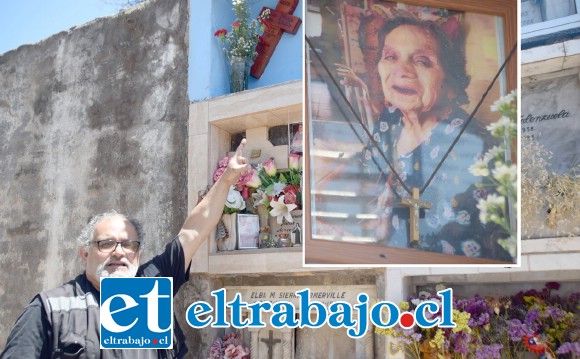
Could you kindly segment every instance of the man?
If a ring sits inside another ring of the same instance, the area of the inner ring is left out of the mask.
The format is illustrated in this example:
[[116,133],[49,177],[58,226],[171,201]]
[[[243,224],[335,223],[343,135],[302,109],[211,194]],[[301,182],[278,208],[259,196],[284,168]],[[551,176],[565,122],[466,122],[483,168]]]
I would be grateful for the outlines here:
[[250,168],[242,154],[245,143],[243,139],[234,156],[230,161],[226,170],[201,202],[191,211],[177,237],[167,244],[165,251],[143,265],[139,266],[142,235],[139,223],[113,211],[94,217],[82,232],[79,238],[80,243],[79,254],[85,266],[85,272],[73,280],[57,288],[43,292],[36,296],[17,320],[1,355],[0,359],[17,358],[181,358],[187,353],[182,332],[176,322],[174,333],[174,345],[172,350],[100,350],[99,333],[100,277],[116,277],[153,276],[173,277],[174,293],[187,281],[192,258],[203,241],[215,227],[222,213],[230,186],[236,183]]

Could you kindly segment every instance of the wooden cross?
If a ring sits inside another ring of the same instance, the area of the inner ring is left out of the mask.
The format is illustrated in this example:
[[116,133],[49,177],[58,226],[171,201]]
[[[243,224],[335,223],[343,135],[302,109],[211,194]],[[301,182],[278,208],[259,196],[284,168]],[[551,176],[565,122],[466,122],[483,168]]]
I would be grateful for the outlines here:
[[423,208],[427,208],[427,209],[431,207],[431,203],[421,201],[420,196],[419,188],[414,187],[412,190],[412,198],[401,198],[401,205],[409,208],[410,214],[410,242],[413,247],[418,244],[420,240],[420,232],[419,228],[420,210]]
[[274,339],[273,336],[273,332],[271,329],[269,332],[269,338],[267,339],[263,339],[262,337],[261,341],[265,343],[268,347],[268,359],[273,359],[273,349],[274,345],[281,342],[281,340],[279,339]]
[[256,48],[258,54],[251,68],[250,74],[255,78],[259,79],[262,75],[272,55],[284,32],[295,35],[300,27],[302,20],[297,17],[292,15],[298,5],[299,0],[279,0],[275,10],[264,6],[261,13],[268,9],[270,10],[270,16],[266,21],[268,24],[262,36],[263,41],[259,42]]

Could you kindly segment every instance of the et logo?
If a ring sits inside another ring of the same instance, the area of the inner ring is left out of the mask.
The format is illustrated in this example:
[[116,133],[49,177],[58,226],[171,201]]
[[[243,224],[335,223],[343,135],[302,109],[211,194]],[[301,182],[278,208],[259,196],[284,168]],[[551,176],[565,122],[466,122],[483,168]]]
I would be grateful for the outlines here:
[[100,326],[101,330],[100,349],[168,349],[173,347],[173,278],[159,277],[134,277],[132,278],[101,278]]

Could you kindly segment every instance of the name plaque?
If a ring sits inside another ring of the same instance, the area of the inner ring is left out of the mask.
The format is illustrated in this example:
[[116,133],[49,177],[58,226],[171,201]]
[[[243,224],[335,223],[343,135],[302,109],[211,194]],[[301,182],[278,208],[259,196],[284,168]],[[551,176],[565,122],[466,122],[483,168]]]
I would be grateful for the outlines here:
[[361,293],[366,293],[369,297],[369,303],[376,299],[376,287],[369,285],[360,285],[340,286],[336,285],[328,286],[311,286],[305,285],[303,286],[287,286],[279,287],[271,286],[249,287],[245,286],[241,287],[226,287],[227,295],[226,294],[227,301],[233,300],[236,294],[240,293],[244,302],[251,303],[262,301],[276,302],[283,301],[291,302],[297,309],[299,306],[299,298],[296,294],[297,291],[301,291],[305,289],[310,289],[310,300],[320,302],[325,305],[340,301],[347,302],[351,304],[358,303],[357,297]]
[[580,122],[578,118],[580,114],[580,104],[577,99],[580,92],[577,76],[568,76],[532,84],[522,85],[521,131],[522,147],[528,141],[536,141],[553,154],[548,164],[550,170],[561,174],[565,173],[578,164],[577,160],[580,128]]

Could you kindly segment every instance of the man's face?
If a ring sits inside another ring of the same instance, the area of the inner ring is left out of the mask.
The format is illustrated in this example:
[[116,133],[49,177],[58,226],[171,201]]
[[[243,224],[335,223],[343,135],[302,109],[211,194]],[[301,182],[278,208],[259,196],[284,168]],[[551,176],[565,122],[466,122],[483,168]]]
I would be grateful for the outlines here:
[[[112,252],[108,253],[99,249],[96,242],[90,242],[88,249],[85,247],[80,248],[80,255],[85,265],[86,273],[88,280],[92,283],[95,288],[100,289],[100,277],[135,277],[139,263],[139,252],[132,253],[127,249],[123,249],[120,244],[116,246]],[[93,234],[93,241],[99,241],[108,240],[119,242],[130,240],[137,241],[138,237],[137,233],[133,225],[123,216],[119,215],[104,218],[96,224]]]

